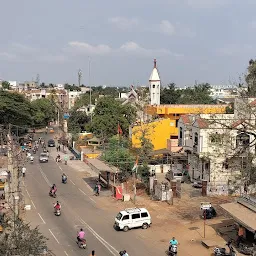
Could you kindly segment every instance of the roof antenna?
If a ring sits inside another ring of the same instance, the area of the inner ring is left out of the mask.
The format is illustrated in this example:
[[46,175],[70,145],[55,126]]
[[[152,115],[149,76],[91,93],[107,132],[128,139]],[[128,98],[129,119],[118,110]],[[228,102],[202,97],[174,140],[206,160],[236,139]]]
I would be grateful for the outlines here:
[[154,59],[154,68],[156,68],[156,59]]

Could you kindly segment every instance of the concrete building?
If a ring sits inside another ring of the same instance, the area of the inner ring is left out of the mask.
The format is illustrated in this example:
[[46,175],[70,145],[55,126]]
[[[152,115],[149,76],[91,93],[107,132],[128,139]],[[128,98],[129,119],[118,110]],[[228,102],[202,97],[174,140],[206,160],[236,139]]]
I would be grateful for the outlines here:
[[160,95],[161,85],[161,81],[157,67],[156,62],[156,58],[154,61],[154,66],[153,70],[149,79],[149,83],[150,97],[150,104],[153,105],[160,105]]
[[83,93],[82,91],[68,91],[68,109],[72,109],[74,106],[76,101]]
[[153,142],[154,150],[167,149],[171,150],[173,152],[177,152],[181,149],[178,145],[178,121],[181,115],[186,114],[199,114],[203,113],[206,114],[210,114],[225,113],[227,105],[176,105],[171,105],[148,106],[145,111],[148,115],[159,117],[158,119],[144,123],[139,122],[134,124],[131,128],[130,135],[132,140],[132,144],[135,148],[140,146],[140,140],[139,140],[141,132],[146,132],[148,138]]
[[[248,154],[255,155],[255,147],[249,147],[249,144],[253,142],[255,139],[249,128],[247,132],[243,132],[243,124],[247,121],[236,119],[234,114],[228,114],[202,115],[182,115],[178,123],[179,135],[179,146],[182,147],[182,151],[187,152],[188,164],[187,168],[192,181],[199,180],[208,180],[208,186],[207,190],[209,195],[214,194],[220,195],[225,194],[239,194],[244,186],[245,179],[242,173],[247,167]],[[253,122],[255,125],[255,119],[253,120],[248,120],[248,122]]]

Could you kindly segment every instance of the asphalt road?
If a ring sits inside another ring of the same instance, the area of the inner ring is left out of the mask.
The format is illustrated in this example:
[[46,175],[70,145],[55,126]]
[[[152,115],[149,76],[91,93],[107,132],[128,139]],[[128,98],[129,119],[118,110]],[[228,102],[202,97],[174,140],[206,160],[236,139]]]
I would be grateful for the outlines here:
[[[96,197],[93,196],[91,191],[83,180],[77,176],[77,172],[71,170],[71,166],[60,163],[56,163],[54,159],[56,149],[54,148],[50,150],[50,159],[48,163],[39,163],[38,158],[41,148],[37,154],[36,154],[34,164],[27,164],[27,171],[25,179],[26,192],[28,197],[31,202],[31,211],[27,211],[27,220],[34,226],[39,225],[40,231],[49,239],[48,246],[57,256],[69,255],[67,256],[84,255],[90,255],[91,251],[95,250],[97,256],[108,256],[119,255],[118,251],[126,249],[130,256],[143,255],[160,255],[151,243],[150,245],[139,235],[137,230],[131,230],[128,232],[117,231],[113,229],[114,217],[111,213],[105,210],[101,209]],[[77,231],[82,228],[86,231],[87,247],[85,250],[77,247],[76,240]],[[62,214],[58,217],[53,214],[53,205],[57,200],[62,204]],[[53,183],[57,184],[57,198],[51,198],[48,194]],[[61,184],[61,175],[64,171],[68,176],[68,184]],[[141,230],[140,232],[150,232],[150,228],[147,230]],[[51,157],[51,150],[55,152]]]

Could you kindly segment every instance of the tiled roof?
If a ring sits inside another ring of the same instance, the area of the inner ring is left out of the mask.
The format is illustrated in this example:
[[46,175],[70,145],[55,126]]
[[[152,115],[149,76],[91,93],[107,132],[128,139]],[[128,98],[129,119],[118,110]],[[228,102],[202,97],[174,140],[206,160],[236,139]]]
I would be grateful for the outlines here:
[[199,128],[202,129],[208,128],[209,125],[206,119],[198,118],[196,121],[198,125]]
[[181,118],[184,124],[191,124],[191,120],[189,115],[182,115]]
[[235,128],[241,124],[246,120],[242,119],[240,120],[238,120],[234,122],[231,126],[233,128]]
[[250,103],[250,106],[256,106],[256,99],[254,100]]

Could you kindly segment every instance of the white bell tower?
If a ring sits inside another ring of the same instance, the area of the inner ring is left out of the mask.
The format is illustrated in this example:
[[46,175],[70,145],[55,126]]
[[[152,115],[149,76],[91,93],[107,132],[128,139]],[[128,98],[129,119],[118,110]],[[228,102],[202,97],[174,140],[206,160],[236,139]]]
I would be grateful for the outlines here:
[[149,85],[150,95],[151,105],[160,105],[160,90],[161,82],[160,77],[158,72],[156,63],[156,59],[154,59],[154,66],[153,70],[149,79]]

